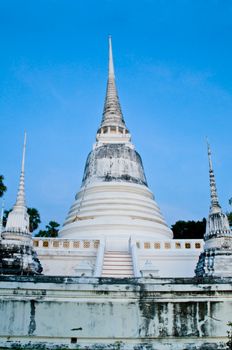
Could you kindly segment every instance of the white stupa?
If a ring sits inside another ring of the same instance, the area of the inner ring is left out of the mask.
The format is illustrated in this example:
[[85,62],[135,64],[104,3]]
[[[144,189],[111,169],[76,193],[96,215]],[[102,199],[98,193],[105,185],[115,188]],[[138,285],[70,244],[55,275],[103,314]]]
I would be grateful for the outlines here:
[[16,201],[13,207],[8,216],[6,226],[2,233],[2,237],[8,239],[18,241],[23,241],[30,242],[31,238],[31,234],[29,231],[29,216],[27,212],[26,202],[25,195],[25,163],[26,141],[26,132],[24,138],[23,151],[21,169],[19,184]]
[[209,144],[208,145],[209,170],[210,188],[210,210],[207,222],[206,231],[204,237],[205,244],[204,245],[204,251],[200,255],[195,271],[197,276],[230,277],[232,276],[232,232],[230,228],[227,215],[223,213],[218,197],[215,178],[211,156],[211,150]]
[[9,214],[7,219],[6,226],[1,232],[0,249],[0,274],[25,275],[32,275],[39,274],[43,271],[39,260],[33,246],[32,236],[29,228],[30,226],[30,219],[27,210],[25,195],[25,164],[26,142],[26,134],[25,132],[24,140],[22,161],[19,185],[16,202]]
[[49,238],[35,237],[33,243],[43,267],[43,274],[50,275],[112,277],[147,277],[151,276],[172,277],[189,277],[194,276],[194,272],[203,244],[203,240],[175,240],[171,231],[164,219],[151,191],[148,187],[141,158],[131,141],[131,136],[125,123],[121,109],[116,87],[113,62],[111,38],[109,38],[109,68],[106,95],[102,120],[96,136],[96,142],[87,158],[84,174],[80,190],[76,195],[63,226],[57,238]]
[[106,250],[129,251],[129,239],[134,237],[162,239],[172,238],[172,232],[167,225],[156,202],[152,193],[148,187],[141,158],[131,141],[131,136],[125,123],[121,109],[116,87],[113,62],[111,38],[109,38],[109,69],[106,95],[102,121],[97,133],[95,146],[88,156],[80,191],[76,194],[74,202],[69,211],[63,227],[60,232],[60,238],[76,238],[85,236],[89,237],[99,235],[104,236],[106,243]]

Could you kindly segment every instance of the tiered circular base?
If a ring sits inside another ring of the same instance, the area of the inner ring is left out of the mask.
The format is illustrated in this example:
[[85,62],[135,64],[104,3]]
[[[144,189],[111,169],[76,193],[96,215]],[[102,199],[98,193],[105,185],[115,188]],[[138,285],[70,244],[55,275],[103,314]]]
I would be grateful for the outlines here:
[[128,246],[128,241],[130,237],[142,237],[140,238],[151,237],[161,239],[172,238],[172,232],[168,227],[154,199],[152,192],[145,186],[132,183],[120,182],[114,182],[98,182],[92,183],[81,188],[80,192],[76,195],[76,199],[74,203],[71,207],[63,227],[60,232],[60,236],[66,238],[78,238],[102,236],[106,238],[107,248],[113,250],[122,249],[126,250]]

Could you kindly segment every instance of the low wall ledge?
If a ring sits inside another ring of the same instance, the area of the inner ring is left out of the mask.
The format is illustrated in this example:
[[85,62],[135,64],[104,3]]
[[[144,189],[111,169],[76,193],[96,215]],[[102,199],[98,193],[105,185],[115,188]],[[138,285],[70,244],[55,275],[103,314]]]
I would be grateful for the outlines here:
[[204,277],[182,278],[150,278],[152,277],[144,278],[114,278],[92,277],[60,276],[51,276],[39,275],[31,276],[0,275],[0,282],[36,283],[40,283],[69,284],[81,284],[116,285],[131,285],[152,284],[159,284],[166,285],[164,284],[175,285],[203,285],[228,284],[232,286],[232,277],[218,278],[220,277]]

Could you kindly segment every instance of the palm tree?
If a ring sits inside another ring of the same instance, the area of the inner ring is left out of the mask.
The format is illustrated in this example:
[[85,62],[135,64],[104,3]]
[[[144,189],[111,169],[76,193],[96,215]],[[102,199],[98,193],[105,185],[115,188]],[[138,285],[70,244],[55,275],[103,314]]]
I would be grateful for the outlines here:
[[12,209],[10,210],[4,210],[3,219],[3,227],[7,226],[6,225],[7,220],[9,213]]
[[52,237],[54,238],[58,236],[58,231],[59,231],[58,227],[60,226],[57,222],[53,221],[50,221],[46,226],[46,230],[41,230],[34,236],[39,237]]
[[8,188],[4,185],[3,180],[4,180],[4,176],[2,175],[0,175],[0,197],[2,197],[4,193],[7,189]]
[[40,217],[40,215],[37,209],[33,208],[28,208],[27,211],[28,215],[29,213],[30,220],[29,218],[30,226],[30,232],[32,232],[36,230],[41,222]]
[[58,227],[60,226],[57,222],[53,221],[50,221],[48,225],[46,225],[46,227],[48,234],[49,237],[57,237],[58,235],[58,230],[59,232]]

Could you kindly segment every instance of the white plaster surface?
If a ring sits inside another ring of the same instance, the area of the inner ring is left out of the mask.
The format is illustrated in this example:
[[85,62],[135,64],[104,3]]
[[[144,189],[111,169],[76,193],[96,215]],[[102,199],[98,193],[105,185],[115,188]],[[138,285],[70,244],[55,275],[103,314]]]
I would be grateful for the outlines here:
[[[114,252],[121,248],[123,238],[117,237],[108,238],[109,242],[102,236],[91,239],[88,236],[82,239],[60,239],[34,238],[34,246],[43,267],[43,274],[48,275],[80,276],[84,273],[78,266],[86,262],[93,267],[91,271],[85,273],[86,276],[95,276],[100,277],[101,275],[104,254],[108,252],[106,247],[111,247],[111,252]],[[139,237],[128,240],[124,239],[125,251],[131,254],[134,270],[134,277],[140,277],[144,275],[144,265],[149,260],[155,271],[150,270],[148,274],[157,275],[156,271],[158,268],[158,276],[163,277],[192,277],[196,274],[194,272],[199,256],[203,249],[203,240],[175,240],[171,239],[161,240],[151,240],[150,237],[146,239]],[[121,265],[122,271],[124,267]]]
[[[165,222],[159,208],[154,200],[153,193],[145,186],[131,183],[121,182],[98,182],[89,185],[81,189],[77,195],[75,201],[71,207],[63,227],[60,232],[60,236],[64,238],[76,238],[80,235],[103,235],[111,241],[112,236],[124,238],[128,241],[131,235],[150,235],[156,238],[172,238],[172,233]],[[128,242],[125,247],[122,241],[121,249],[128,249]]]

